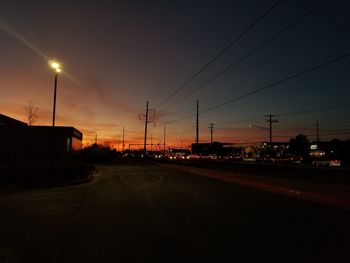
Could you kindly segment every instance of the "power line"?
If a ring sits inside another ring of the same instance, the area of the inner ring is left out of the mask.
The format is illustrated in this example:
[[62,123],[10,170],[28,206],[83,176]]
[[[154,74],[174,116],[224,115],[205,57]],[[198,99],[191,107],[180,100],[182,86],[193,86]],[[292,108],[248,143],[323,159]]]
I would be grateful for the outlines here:
[[239,100],[255,94],[279,85],[286,82],[304,75],[311,72],[315,71],[328,65],[331,64],[335,63],[341,60],[343,60],[349,57],[350,56],[350,52],[340,56],[332,59],[302,71],[284,78],[280,80],[270,84],[258,89],[252,91],[240,96],[234,98],[214,106],[208,108],[200,112],[202,113],[216,109],[223,106]]
[[[275,114],[277,117],[284,116],[297,115],[301,115],[313,113],[320,112],[328,111],[337,109],[342,108],[349,106],[349,103],[343,103],[345,104],[341,104],[324,107],[312,109],[308,109],[300,111],[287,112]],[[235,124],[240,123],[249,122],[262,119],[264,117],[262,116],[258,116],[260,117],[256,117],[249,119],[243,119],[235,121],[220,122],[216,122],[216,124]],[[282,121],[285,122],[287,121]]]
[[284,113],[276,114],[278,116],[282,116],[299,115],[313,113],[317,112],[321,112],[326,111],[333,110],[346,107],[349,106],[349,103],[345,103],[343,104],[333,105],[331,106],[314,109],[310,109],[301,111],[297,111]]
[[179,92],[183,89],[194,79],[213,63],[215,61],[220,57],[235,44],[246,34],[257,24],[264,18],[275,8],[284,1],[280,0],[275,3],[267,10],[252,23],[243,31],[232,41],[227,45],[216,55],[211,59],[197,72],[177,89],[172,93],[164,100],[159,104],[157,108],[159,108],[173,97]]
[[[214,110],[221,107],[231,103],[255,94],[260,92],[266,90],[284,83],[317,70],[331,64],[335,63],[339,61],[344,60],[350,56],[350,52],[349,52],[337,57],[324,62],[315,66],[309,68],[300,72],[296,73],[277,81],[267,85],[263,87],[252,91],[234,98],[219,104],[208,108],[204,110],[200,111],[200,113],[203,113]],[[167,122],[169,124],[175,123],[181,121],[192,118],[196,114],[192,114],[187,116],[173,121]]]
[[[274,114],[279,117],[282,116],[301,115],[319,112],[328,111],[343,108],[349,106],[349,103],[344,103],[342,104],[334,105],[326,107],[317,108],[313,109],[308,109],[300,111],[286,112],[280,113]],[[264,118],[264,116],[259,116],[249,119],[243,119],[235,121],[220,122],[216,122],[216,124],[235,124],[259,120]],[[167,122],[167,124],[170,124],[182,121],[190,118],[196,115],[193,114],[188,116],[187,116],[176,120]],[[282,121],[285,122],[287,121]],[[338,122],[333,122],[336,123]]]
[[[313,109],[309,109],[300,111],[287,112],[283,113],[275,114],[276,117],[284,116],[297,115],[302,115],[312,113],[321,112],[342,108],[348,106],[348,104],[338,104],[340,105],[336,105],[325,107]],[[216,122],[216,124],[236,124],[241,123],[250,122],[262,119],[265,117],[263,116],[259,116],[261,117],[257,117],[250,119],[244,119],[235,121],[223,122]],[[283,124],[300,124],[300,120],[299,122],[293,122],[286,120],[282,119]],[[302,124],[307,126],[307,124],[314,125],[310,122]],[[220,127],[220,129],[226,129],[230,127],[228,127]],[[323,123],[328,125],[330,123],[328,122],[323,122]],[[332,122],[337,124],[339,123],[337,122]]]
[[196,114],[192,114],[190,115],[189,115],[185,117],[171,121],[165,123],[167,124],[171,124],[185,120],[189,119],[195,116],[196,116]]
[[260,117],[258,117],[250,119],[244,119],[235,121],[221,122],[216,122],[216,124],[235,124],[240,123],[249,122],[261,119],[264,117],[262,116]]
[[[314,131],[317,129],[314,127],[318,125],[314,122],[311,122],[312,127],[299,126],[291,127],[293,128],[288,128],[284,126],[280,125],[282,126],[278,129],[276,130],[279,132],[289,132],[296,131],[296,132],[301,130],[306,131]],[[248,127],[251,128],[257,128],[265,131],[269,131],[269,127],[260,126],[256,125],[251,125],[247,126],[241,126],[233,128],[229,127],[221,127],[216,129],[222,130],[226,130],[238,132],[237,131],[243,130],[243,131],[248,129]],[[338,132],[342,133],[340,132],[348,131],[349,129],[349,127],[340,128],[334,129],[327,127],[329,128],[324,128],[321,130],[328,132],[334,132],[332,133]]]
[[329,1],[330,0],[326,0],[318,4],[298,18],[292,22],[290,23],[281,30],[263,42],[253,49],[248,52],[233,63],[228,66],[209,79],[192,90],[165,108],[166,109],[167,109],[175,105],[181,101],[192,95],[192,94],[206,86],[210,83],[218,78],[228,71],[230,70],[246,59],[251,55],[255,53],[262,48],[284,33],[297,24],[306,17],[310,15],[315,11],[325,4],[325,3]]
[[[350,131],[344,131],[346,132],[328,133],[324,133],[318,134],[321,136],[329,136],[346,135],[350,135]],[[248,136],[246,137],[239,137],[242,139],[246,142],[248,141],[244,139],[252,140],[255,140],[266,139],[267,136],[262,136],[258,137],[254,136]],[[291,138],[296,137],[293,135],[274,135],[274,138]],[[318,135],[316,134],[304,134],[305,136],[310,137],[315,137]],[[256,143],[260,142],[262,141],[252,141]]]

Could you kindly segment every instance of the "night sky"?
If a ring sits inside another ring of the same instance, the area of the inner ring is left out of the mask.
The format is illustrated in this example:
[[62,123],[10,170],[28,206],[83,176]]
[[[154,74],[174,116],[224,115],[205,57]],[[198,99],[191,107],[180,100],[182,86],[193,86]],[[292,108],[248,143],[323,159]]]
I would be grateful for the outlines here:
[[[25,105],[31,100],[38,109],[38,125],[51,125],[53,96],[54,74],[47,61],[54,58],[62,63],[63,73],[59,75],[58,84],[56,125],[73,126],[83,132],[85,137],[84,143],[92,143],[96,133],[100,143],[108,141],[120,148],[122,126],[126,131],[126,143],[143,143],[144,122],[137,115],[144,113],[147,99],[156,112],[156,126],[149,125],[149,136],[155,144],[163,142],[163,124],[167,123],[167,145],[172,146],[187,146],[194,141],[196,100],[198,99],[201,111],[256,90],[350,52],[350,1],[332,0],[325,3],[260,49],[217,78],[182,100],[178,100],[268,39],[324,1],[318,0],[286,0],[279,4],[238,41],[192,81],[167,101],[162,103],[277,1],[239,0],[217,1],[38,1],[0,0],[0,113],[26,121]],[[307,74],[209,111],[200,114],[200,142],[206,142],[210,140],[209,123],[214,123],[214,141],[248,143],[268,140],[266,114],[276,114],[279,121],[274,127],[274,141],[285,141],[300,133],[307,134],[310,140],[315,140],[317,119],[320,124],[321,140],[329,140],[335,137],[343,139],[350,138],[350,56]]]

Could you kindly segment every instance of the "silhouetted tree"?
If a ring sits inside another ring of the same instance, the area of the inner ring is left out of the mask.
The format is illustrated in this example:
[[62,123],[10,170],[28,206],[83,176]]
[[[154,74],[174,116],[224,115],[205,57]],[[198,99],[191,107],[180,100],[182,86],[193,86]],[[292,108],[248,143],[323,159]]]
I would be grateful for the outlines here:
[[310,147],[310,143],[306,135],[302,134],[300,134],[295,137],[290,139],[290,144],[289,148],[291,153],[295,156],[306,158],[309,156]]
[[27,106],[25,106],[25,108],[27,116],[27,121],[29,126],[30,126],[34,125],[37,121],[37,114],[38,108],[33,105],[35,104],[31,101],[29,101]]

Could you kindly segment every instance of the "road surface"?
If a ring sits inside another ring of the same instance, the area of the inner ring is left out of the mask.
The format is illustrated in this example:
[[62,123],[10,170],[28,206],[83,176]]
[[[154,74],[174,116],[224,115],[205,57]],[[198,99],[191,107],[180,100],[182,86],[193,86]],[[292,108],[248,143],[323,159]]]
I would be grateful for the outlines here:
[[95,179],[91,182],[79,185],[46,189],[22,190],[0,189],[0,262],[204,262],[246,262],[250,260],[288,262],[350,262],[350,210],[336,208],[263,191],[245,186],[181,172],[150,163],[118,164],[98,165]]

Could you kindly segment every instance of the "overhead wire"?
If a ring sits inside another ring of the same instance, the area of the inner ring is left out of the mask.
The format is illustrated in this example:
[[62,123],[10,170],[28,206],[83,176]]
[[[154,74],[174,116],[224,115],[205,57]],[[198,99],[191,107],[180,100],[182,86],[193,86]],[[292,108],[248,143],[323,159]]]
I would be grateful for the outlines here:
[[[350,104],[345,104],[333,105],[331,106],[313,109],[309,109],[300,111],[287,112],[275,114],[274,115],[278,117],[282,116],[301,115],[319,112],[329,111],[345,107],[349,105]],[[231,126],[220,126],[220,125],[225,124],[223,125],[228,124],[228,125],[233,124],[256,121],[257,120],[266,119],[266,117],[264,116],[259,116],[261,117],[257,117],[250,119],[246,119],[228,122],[215,122],[216,126],[218,123],[217,129],[229,129],[233,127]],[[282,120],[283,124],[291,124],[293,125],[297,124],[301,124],[301,122],[291,122],[287,120]],[[303,125],[317,125],[310,122],[306,123],[303,123]],[[235,127],[235,129],[236,129],[240,127]]]
[[321,7],[327,2],[330,0],[324,0],[316,5],[305,13],[286,26],[281,30],[267,39],[251,50],[237,60],[233,63],[226,67],[222,70],[195,88],[193,89],[165,108],[163,110],[167,109],[175,105],[188,97],[189,97],[197,91],[203,88],[213,81],[217,79],[224,74],[239,64],[246,59],[251,55],[255,53],[268,44],[286,32],[305,18],[313,13]]
[[[225,105],[244,98],[267,89],[278,85],[303,75],[321,68],[330,64],[335,63],[339,61],[347,58],[350,56],[350,52],[343,55],[327,61],[312,67],[301,72],[297,73],[268,85],[250,92],[232,99],[218,105],[213,106],[202,111],[199,113],[204,113],[215,109]],[[309,109],[301,111],[297,111],[291,112],[274,114],[277,116],[283,116],[296,115],[305,114],[324,111],[332,110],[349,106],[348,102],[342,104],[336,105],[314,109]],[[261,119],[261,117],[257,117],[253,119],[246,119],[230,122],[220,122],[220,124],[233,124],[243,122],[253,121],[254,120]],[[196,114],[191,114],[191,115],[171,121],[166,122],[167,124],[171,124],[192,118]]]
[[289,81],[297,78],[307,74],[309,73],[320,69],[331,64],[333,64],[342,60],[344,60],[350,56],[350,52],[349,52],[342,55],[319,64],[306,69],[300,72],[293,74],[282,79],[272,83],[260,88],[254,90],[242,95],[236,97],[219,104],[214,106],[212,106],[206,109],[201,111],[200,113],[205,113],[203,112],[211,111],[231,103],[242,99],[255,94],[282,84]]
[[[201,111],[200,113],[204,113],[218,108],[233,102],[244,98],[262,91],[273,87],[281,84],[288,81],[306,74],[317,70],[330,64],[332,64],[345,59],[349,57],[350,53],[347,53],[343,55],[329,60],[317,65],[287,77],[275,82],[263,87],[252,91],[240,96],[234,98],[214,106],[213,106]],[[191,114],[191,115],[178,119],[171,121],[166,122],[170,124],[185,120],[193,117],[196,114]],[[327,1],[323,1],[317,6],[313,8],[319,7],[318,8]],[[293,115],[300,112],[294,112],[292,113],[288,113],[289,115]],[[310,113],[314,111],[311,111],[307,110],[303,113]],[[246,120],[240,120],[242,121],[236,121],[238,122],[242,122]],[[305,15],[308,13],[304,14]]]
[[310,109],[299,111],[290,112],[284,113],[280,113],[274,115],[278,116],[284,116],[299,115],[308,114],[318,112],[322,112],[327,111],[334,110],[346,107],[350,105],[349,103],[343,103],[341,104],[324,107],[319,108],[315,109]]
[[276,7],[280,5],[284,0],[279,0],[276,2],[268,9],[254,21],[233,40],[221,50],[203,66],[193,75],[178,88],[173,92],[155,108],[159,108],[167,102],[177,94],[183,89],[193,80],[199,75],[213,63],[220,57],[235,44],[245,35],[257,24],[276,8]]

